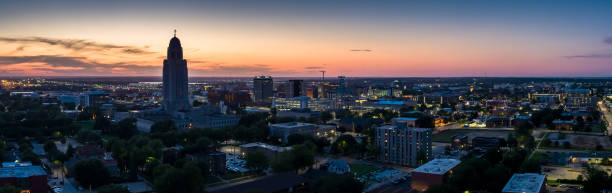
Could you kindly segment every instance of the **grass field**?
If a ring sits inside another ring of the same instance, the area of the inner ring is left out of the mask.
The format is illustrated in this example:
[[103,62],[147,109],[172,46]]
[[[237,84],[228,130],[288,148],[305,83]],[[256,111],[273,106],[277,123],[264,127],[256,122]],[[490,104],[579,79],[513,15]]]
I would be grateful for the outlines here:
[[439,133],[432,136],[432,141],[434,142],[449,143],[451,142],[451,137],[455,135],[459,135],[460,134],[468,136],[470,140],[474,138],[475,137],[494,137],[505,138],[513,131],[499,130],[492,129],[490,130],[466,129],[453,129],[451,130],[447,130]]

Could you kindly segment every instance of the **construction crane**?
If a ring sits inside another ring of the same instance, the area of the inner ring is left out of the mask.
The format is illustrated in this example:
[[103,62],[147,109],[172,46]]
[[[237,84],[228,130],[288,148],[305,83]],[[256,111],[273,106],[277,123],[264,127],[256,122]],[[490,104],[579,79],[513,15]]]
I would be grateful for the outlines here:
[[322,73],[322,80],[324,80],[325,76],[325,72],[327,71],[324,70],[319,71]]

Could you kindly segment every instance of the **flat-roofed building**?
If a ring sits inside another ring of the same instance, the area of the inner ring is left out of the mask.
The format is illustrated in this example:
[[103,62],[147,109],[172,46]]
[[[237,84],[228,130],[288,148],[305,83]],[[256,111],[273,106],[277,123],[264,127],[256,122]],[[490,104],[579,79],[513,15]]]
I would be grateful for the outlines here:
[[256,143],[251,143],[240,145],[241,156],[247,156],[245,155],[251,152],[256,152],[258,151],[262,153],[266,156],[268,160],[274,160],[279,153],[290,150],[292,148],[290,147],[283,147],[275,146],[259,142],[254,142]]
[[296,122],[289,122],[285,123],[279,123],[270,125],[270,135],[276,139],[279,139],[281,143],[286,143],[288,139],[288,136],[293,134],[308,135],[314,136],[316,132],[317,126],[318,125],[308,123]]
[[421,192],[427,190],[430,186],[442,184],[444,180],[452,175],[452,169],[462,162],[456,159],[435,159],[417,168],[412,171],[412,188]]
[[11,185],[16,187],[20,192],[41,193],[48,193],[47,177],[47,173],[39,166],[17,166],[15,167],[0,167],[0,186],[7,185]]
[[502,190],[502,193],[542,193],[547,192],[545,184],[546,179],[546,175],[542,174],[530,173],[525,173],[523,174],[514,174]]

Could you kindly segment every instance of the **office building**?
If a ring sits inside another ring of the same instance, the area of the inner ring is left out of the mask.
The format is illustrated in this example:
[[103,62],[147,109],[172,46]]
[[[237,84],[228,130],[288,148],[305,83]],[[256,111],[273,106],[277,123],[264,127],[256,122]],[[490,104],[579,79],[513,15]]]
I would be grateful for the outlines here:
[[303,84],[303,80],[289,80],[288,83],[288,88],[287,97],[297,97],[304,96],[305,92],[305,89]]
[[112,99],[109,94],[104,92],[105,91],[87,91],[89,92],[81,93],[79,96],[79,102],[82,107],[87,107],[91,106],[94,107],[98,107],[104,104],[108,104],[112,102]]
[[272,108],[276,108],[279,111],[286,111],[296,109],[309,109],[316,112],[326,111],[332,108],[333,106],[332,100],[327,99],[323,98],[313,98],[302,96],[303,97],[283,98],[274,98],[272,105]]
[[422,128],[408,127],[399,123],[398,125],[386,125],[376,128],[376,144],[381,150],[377,160],[382,162],[407,166],[418,166],[419,151],[423,157],[421,161],[428,161],[432,156],[432,146],[431,141],[432,133],[430,128]]
[[427,190],[430,186],[443,184],[444,180],[449,178],[452,173],[452,169],[462,162],[460,160],[452,159],[435,159],[417,168],[412,171],[412,189],[414,189],[422,192]]
[[338,87],[336,91],[339,94],[348,94],[348,91],[346,87],[346,83],[345,81],[346,77],[344,76],[338,76]]
[[271,76],[256,76],[253,80],[253,97],[255,102],[260,103],[271,102],[273,95],[274,97],[273,80]]

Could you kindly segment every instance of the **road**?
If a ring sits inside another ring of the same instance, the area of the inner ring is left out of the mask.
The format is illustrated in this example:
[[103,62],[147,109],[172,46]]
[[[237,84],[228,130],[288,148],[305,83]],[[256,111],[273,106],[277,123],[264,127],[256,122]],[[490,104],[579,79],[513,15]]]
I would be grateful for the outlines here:
[[608,124],[607,129],[607,133],[608,135],[612,134],[612,111],[606,107],[605,100],[603,101],[598,102],[598,105],[600,110],[604,115],[604,119]]

